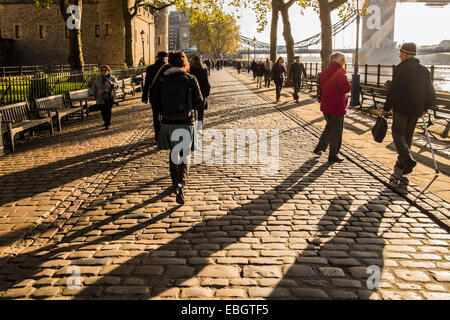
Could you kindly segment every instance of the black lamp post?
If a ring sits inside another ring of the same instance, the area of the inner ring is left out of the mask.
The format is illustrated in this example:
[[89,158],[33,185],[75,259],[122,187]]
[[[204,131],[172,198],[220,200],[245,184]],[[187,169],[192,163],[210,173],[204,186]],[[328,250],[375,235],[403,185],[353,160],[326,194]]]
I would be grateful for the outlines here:
[[256,41],[257,41],[255,36],[253,40],[252,43],[253,41],[254,51],[254,60],[256,60],[256,56],[255,53],[256,49],[255,51],[256,47]]
[[350,106],[356,106],[360,105],[360,86],[359,63],[359,40],[360,18],[360,3],[363,7],[367,0],[353,0],[356,4],[356,15],[357,13],[356,22],[357,27],[356,34],[356,45],[354,59],[354,72],[352,76],[352,84],[351,99]]
[[146,65],[145,60],[145,45],[144,47],[145,33],[143,29],[140,34],[141,36],[142,43],[143,59],[143,64]]

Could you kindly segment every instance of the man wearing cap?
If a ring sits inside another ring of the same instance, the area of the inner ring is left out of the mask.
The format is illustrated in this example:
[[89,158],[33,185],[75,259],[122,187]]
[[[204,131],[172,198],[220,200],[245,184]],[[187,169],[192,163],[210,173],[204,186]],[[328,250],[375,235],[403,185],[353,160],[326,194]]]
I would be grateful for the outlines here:
[[152,96],[152,91],[155,85],[159,78],[163,75],[166,70],[170,68],[169,64],[167,62],[168,56],[167,52],[162,51],[158,52],[157,59],[155,63],[146,68],[146,76],[142,96],[142,102],[147,104],[149,99],[152,106],[153,115],[153,119],[155,134],[155,140],[157,140],[159,132],[161,126],[158,112],[153,101]]
[[392,136],[398,155],[397,161],[395,165],[396,171],[401,171],[403,175],[409,174],[417,164],[410,151],[415,127],[419,117],[426,114],[429,108],[433,106],[435,102],[435,91],[431,79],[430,73],[426,67],[420,64],[420,62],[416,57],[416,43],[404,43],[401,48],[399,54],[401,63],[396,66],[386,100],[384,107],[383,114],[387,114],[393,108]]
[[293,97],[296,102],[298,102],[299,97],[298,93],[301,87],[302,75],[306,78],[306,71],[304,66],[303,63],[300,63],[300,57],[298,56],[294,56],[295,62],[291,65],[289,73],[289,79],[293,81],[294,91]]

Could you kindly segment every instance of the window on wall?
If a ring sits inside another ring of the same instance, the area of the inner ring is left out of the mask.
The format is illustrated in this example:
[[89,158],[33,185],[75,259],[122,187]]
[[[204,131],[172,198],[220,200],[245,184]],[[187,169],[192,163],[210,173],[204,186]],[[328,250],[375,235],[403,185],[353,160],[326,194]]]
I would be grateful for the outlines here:
[[158,45],[161,45],[161,40],[160,42],[161,39],[159,35],[158,38]]
[[95,25],[95,37],[98,37],[96,38],[100,37],[100,25]]
[[39,39],[45,39],[45,26],[43,25],[39,25]]
[[20,38],[21,34],[20,25],[15,25],[15,30],[14,28],[15,32],[15,38],[18,39]]
[[110,34],[110,24],[107,23],[105,26],[105,32],[106,36],[109,36]]
[[66,25],[65,30],[65,38],[68,39],[69,37],[69,30]]

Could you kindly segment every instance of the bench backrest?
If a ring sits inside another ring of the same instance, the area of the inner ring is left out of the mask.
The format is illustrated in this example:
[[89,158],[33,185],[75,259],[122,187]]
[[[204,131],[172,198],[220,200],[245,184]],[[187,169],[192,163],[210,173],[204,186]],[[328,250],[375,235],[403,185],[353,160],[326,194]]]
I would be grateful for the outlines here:
[[[0,107],[0,113],[2,116],[2,121],[14,121],[14,123],[19,123],[27,120],[31,120],[31,118],[30,109],[27,101],[23,102],[17,103],[11,105],[7,105],[2,107]],[[6,126],[3,122],[1,126],[2,127],[2,131],[6,131]]]
[[59,95],[41,98],[36,99],[36,106],[39,113],[39,116],[44,118],[48,116],[48,110],[46,110],[50,108],[53,109],[63,109],[66,107],[64,101],[63,95],[61,94]]
[[89,89],[80,89],[82,90],[70,91],[69,93],[69,97],[71,100],[76,99],[89,99]]
[[128,79],[123,79],[124,85],[127,86],[131,86],[132,84],[132,79],[130,78],[126,78]]

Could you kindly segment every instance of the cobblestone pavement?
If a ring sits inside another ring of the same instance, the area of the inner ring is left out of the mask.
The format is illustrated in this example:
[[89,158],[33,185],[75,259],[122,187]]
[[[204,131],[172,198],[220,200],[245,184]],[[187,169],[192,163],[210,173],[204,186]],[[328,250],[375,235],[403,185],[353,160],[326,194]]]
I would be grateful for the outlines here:
[[[200,299],[261,298],[290,299],[450,299],[450,236],[446,227],[436,224],[430,216],[412,205],[396,191],[351,161],[329,165],[325,157],[313,157],[311,153],[317,141],[309,126],[303,126],[275,108],[275,104],[254,93],[224,70],[212,72],[212,93],[205,120],[205,129],[279,129],[280,153],[280,171],[273,175],[262,175],[261,164],[200,164],[192,167],[184,206],[177,205],[174,196],[167,193],[170,182],[168,175],[167,152],[156,152],[150,123],[151,111],[136,100],[114,110],[112,132],[100,131],[94,119],[82,124],[73,124],[61,134],[22,146],[17,154],[0,159],[2,173],[0,219],[3,245],[0,260],[0,298],[99,299]],[[382,271],[378,289],[368,289],[367,282],[369,268]],[[67,287],[73,279],[74,265],[80,268],[81,288]],[[440,209],[448,211],[449,204],[441,201]]]
[[[373,141],[371,130],[375,123],[376,119],[361,111],[357,108],[350,107],[345,118],[343,138],[343,142],[350,147],[367,156],[371,159],[379,162],[392,170],[397,158],[397,154],[390,130],[381,144]],[[428,145],[428,141],[423,131],[422,120],[421,118],[415,132],[411,151],[418,163],[413,172],[407,176],[410,184],[417,184],[422,190],[427,187],[435,174],[435,170],[432,156]],[[429,187],[429,191],[448,202],[450,201],[450,139],[433,134],[431,138],[436,159],[440,174]],[[294,103],[292,97],[293,87],[286,87],[282,90],[280,106],[297,114],[300,119],[323,130],[325,123],[319,103],[307,93],[301,93],[299,104]],[[251,73],[243,72],[238,75],[236,71],[230,68],[231,72],[248,85],[251,90],[275,100],[275,89],[273,83],[270,88],[257,89]],[[439,126],[433,125],[429,129],[436,130]],[[391,128],[392,119],[388,118],[389,128]],[[363,105],[369,106],[371,102],[367,101]],[[442,131],[445,126],[439,125]],[[440,138],[434,140],[433,136]]]

